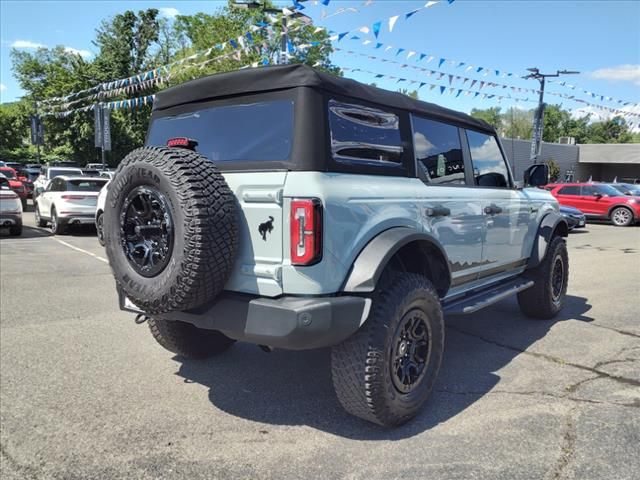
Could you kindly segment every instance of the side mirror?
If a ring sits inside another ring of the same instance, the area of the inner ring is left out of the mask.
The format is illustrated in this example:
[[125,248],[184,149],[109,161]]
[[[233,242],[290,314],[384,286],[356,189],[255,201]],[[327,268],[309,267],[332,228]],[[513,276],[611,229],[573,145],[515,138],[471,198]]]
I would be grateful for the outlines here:
[[602,194],[598,192],[594,192],[593,195],[593,196],[597,198],[601,198],[603,196]]
[[533,186],[537,187],[542,186],[548,184],[549,176],[549,169],[548,165],[544,164],[534,164],[527,168],[524,172],[524,182],[525,186]]

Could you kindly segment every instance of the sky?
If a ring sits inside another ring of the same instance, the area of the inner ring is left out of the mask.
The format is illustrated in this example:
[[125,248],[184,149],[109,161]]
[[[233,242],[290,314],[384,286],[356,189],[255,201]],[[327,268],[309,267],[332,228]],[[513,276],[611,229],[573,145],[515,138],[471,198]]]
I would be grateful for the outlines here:
[[[386,0],[330,1],[326,6],[320,1],[308,0],[302,12],[313,18],[314,24],[339,34],[350,32],[332,42],[339,50],[331,56],[334,63],[345,69],[345,76],[392,90],[403,88],[414,90],[424,81],[419,93],[421,99],[466,112],[474,108],[503,107],[534,108],[537,102],[537,94],[514,91],[509,87],[538,88],[538,81],[521,79],[529,67],[537,67],[544,73],[554,73],[558,68],[581,72],[561,78],[576,89],[552,83],[547,85],[546,102],[559,104],[578,113],[594,113],[605,115],[602,111],[551,94],[558,93],[575,96],[596,104],[622,108],[617,102],[600,99],[600,95],[635,103],[640,103],[640,1],[526,1],[506,1],[463,0],[434,2]],[[214,13],[225,1],[87,1],[26,1],[0,0],[0,100],[5,103],[19,98],[23,92],[12,75],[10,53],[12,48],[32,51],[39,46],[62,45],[90,60],[96,53],[92,40],[100,21],[128,9],[157,8],[167,18],[199,12]],[[480,82],[492,82],[510,86],[506,89],[483,86],[480,95],[465,94],[476,79],[472,92],[479,91]],[[380,21],[380,30],[376,38],[373,33],[373,25]],[[276,2],[277,6],[290,6],[292,1]],[[624,107],[640,113],[640,105]],[[640,117],[629,117],[630,121],[640,124]],[[427,75],[426,69],[444,73]],[[513,96],[498,101],[497,95]],[[405,14],[417,9],[415,13],[406,19]],[[497,96],[482,99],[483,93]]]

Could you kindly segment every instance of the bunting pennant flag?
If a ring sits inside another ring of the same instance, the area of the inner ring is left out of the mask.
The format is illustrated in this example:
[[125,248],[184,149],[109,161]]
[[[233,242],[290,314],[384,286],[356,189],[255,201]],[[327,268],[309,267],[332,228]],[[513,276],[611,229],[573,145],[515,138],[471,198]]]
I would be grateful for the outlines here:
[[378,38],[381,26],[381,22],[379,21],[377,22],[375,22],[372,26],[372,30],[376,38]]
[[391,33],[399,17],[400,16],[397,15],[390,17],[388,21],[389,28],[389,32]]

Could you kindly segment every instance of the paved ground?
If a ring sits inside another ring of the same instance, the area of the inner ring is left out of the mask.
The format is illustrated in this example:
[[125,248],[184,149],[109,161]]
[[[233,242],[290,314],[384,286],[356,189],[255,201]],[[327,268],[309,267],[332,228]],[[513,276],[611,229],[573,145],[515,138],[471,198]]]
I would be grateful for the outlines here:
[[[569,479],[640,479],[640,227],[621,229],[605,225],[591,225],[588,232],[572,234],[568,240],[571,260],[570,287],[566,310],[554,321],[529,321],[521,315],[514,300],[505,301],[474,317],[447,317],[446,355],[436,390],[420,417],[397,430],[384,430],[348,416],[340,408],[331,387],[327,351],[262,353],[257,347],[240,343],[218,359],[196,362],[179,359],[155,344],[145,325],[135,325],[132,315],[118,311],[113,279],[92,231],[56,238],[41,229],[27,228],[22,238],[0,237],[1,280],[0,365],[1,475],[3,479],[292,478],[408,479],[412,478]],[[27,213],[27,223],[33,225],[33,213]]]

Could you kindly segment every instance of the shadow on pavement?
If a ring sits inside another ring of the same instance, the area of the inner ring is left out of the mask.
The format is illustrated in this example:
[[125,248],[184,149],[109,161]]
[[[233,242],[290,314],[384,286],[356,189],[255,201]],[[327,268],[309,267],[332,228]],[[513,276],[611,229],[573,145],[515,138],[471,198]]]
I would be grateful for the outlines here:
[[[585,321],[593,321],[584,314],[592,308],[583,297],[567,296],[566,307],[556,319],[549,321],[529,320],[521,314],[515,300],[509,299],[473,316],[447,317],[447,335],[444,361],[433,393],[420,414],[406,425],[392,430],[385,429],[351,416],[342,409],[333,390],[330,373],[330,349],[297,352],[279,350],[267,355],[252,345],[239,343],[223,355],[204,361],[197,361],[174,357],[181,364],[177,374],[189,383],[196,382],[209,388],[209,399],[214,406],[232,415],[267,424],[280,425],[305,425],[347,438],[366,440],[398,440],[416,435],[456,416],[491,390],[501,378],[496,373],[532,344],[544,336],[555,323],[570,319]],[[482,340],[472,331],[481,331],[483,339],[488,337],[497,342]],[[458,396],[455,392],[474,392]]]
[[0,228],[0,238],[7,238],[19,240],[20,239],[25,239],[46,237],[52,235],[50,230],[46,229],[36,228],[24,225],[23,226],[22,234],[18,236],[10,236],[9,229],[7,228]]

